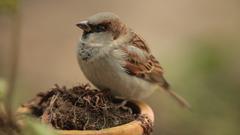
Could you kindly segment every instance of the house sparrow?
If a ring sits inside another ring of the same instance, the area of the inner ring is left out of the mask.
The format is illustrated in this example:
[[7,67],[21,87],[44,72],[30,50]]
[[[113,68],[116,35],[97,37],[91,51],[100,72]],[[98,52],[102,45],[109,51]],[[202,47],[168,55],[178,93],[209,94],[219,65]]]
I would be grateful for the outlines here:
[[156,59],[151,53],[145,41],[137,34],[123,23],[121,21],[118,16],[112,13],[106,12],[102,12],[94,15],[83,21],[82,21],[76,25],[83,30],[83,33],[79,45],[78,43],[77,55],[78,61],[81,68],[87,79],[91,81],[97,88],[102,89],[108,89],[112,90],[113,94],[119,96],[124,97],[128,99],[142,99],[147,97],[151,95],[155,89],[161,88],[171,95],[174,98],[184,107],[189,108],[190,106],[186,100],[178,95],[170,89],[168,82],[164,79],[163,74],[163,69],[159,63]]

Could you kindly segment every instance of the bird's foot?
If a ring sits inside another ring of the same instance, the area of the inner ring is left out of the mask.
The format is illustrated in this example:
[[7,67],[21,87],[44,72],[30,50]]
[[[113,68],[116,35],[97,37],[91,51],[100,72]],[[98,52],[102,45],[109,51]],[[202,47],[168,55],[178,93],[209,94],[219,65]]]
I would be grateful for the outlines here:
[[127,105],[128,100],[123,100],[117,107],[117,109],[121,109],[120,108],[124,110],[127,110],[132,113],[132,109],[129,107]]

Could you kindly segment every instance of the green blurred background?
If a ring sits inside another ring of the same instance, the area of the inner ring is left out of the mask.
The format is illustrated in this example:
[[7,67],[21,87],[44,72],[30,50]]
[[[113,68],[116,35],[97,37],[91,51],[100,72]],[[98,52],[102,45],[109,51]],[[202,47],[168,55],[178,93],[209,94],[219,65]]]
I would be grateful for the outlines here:
[[19,66],[17,72],[17,78],[15,98],[15,108],[32,97],[37,93],[41,91],[45,91],[52,87],[56,83],[70,87],[80,83],[88,82],[79,68],[76,58],[76,45],[82,32],[74,25],[79,21],[98,12],[105,11],[110,11],[119,15],[124,22],[145,38],[154,54],[165,69],[165,75],[171,84],[175,91],[184,97],[191,103],[192,107],[191,111],[180,108],[166,93],[157,91],[149,98],[145,100],[154,110],[156,118],[153,135],[240,135],[240,129],[240,63],[239,59],[240,55],[240,0],[173,0],[169,1],[165,0],[150,0],[146,1],[140,0],[123,0],[119,1],[105,0],[50,0],[24,0],[20,1],[14,0],[0,0],[0,80],[7,80],[10,74],[11,58],[13,40],[18,40],[19,47]]

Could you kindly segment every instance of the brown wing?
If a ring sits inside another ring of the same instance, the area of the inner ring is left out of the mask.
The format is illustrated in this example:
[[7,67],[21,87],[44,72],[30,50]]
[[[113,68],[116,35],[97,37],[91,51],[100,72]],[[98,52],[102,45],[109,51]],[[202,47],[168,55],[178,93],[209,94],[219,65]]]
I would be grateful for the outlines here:
[[127,56],[125,61],[124,68],[125,68],[127,73],[131,75],[135,76],[150,82],[157,83],[175,99],[178,103],[184,107],[189,108],[190,108],[190,104],[183,98],[175,93],[175,92],[171,90],[169,85],[163,76],[163,70],[159,63],[152,54],[151,54],[149,49],[143,39],[142,39],[137,35],[135,34],[132,39],[129,46],[129,44],[121,47],[123,51],[124,51]]
[[130,45],[123,46],[122,49],[127,55],[129,57],[126,57],[126,63],[124,66],[128,74],[133,75],[140,78],[144,79],[151,82],[158,83],[163,86],[167,84],[163,77],[163,70],[159,63],[151,53],[144,40],[139,37],[139,36],[135,34],[130,42]]

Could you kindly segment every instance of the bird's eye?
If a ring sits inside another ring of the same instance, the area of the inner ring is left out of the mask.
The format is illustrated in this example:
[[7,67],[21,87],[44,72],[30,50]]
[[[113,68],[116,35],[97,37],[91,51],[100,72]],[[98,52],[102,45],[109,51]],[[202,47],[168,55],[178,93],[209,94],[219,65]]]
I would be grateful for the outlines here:
[[98,25],[95,27],[95,31],[98,32],[102,32],[106,31],[106,26],[104,25]]

